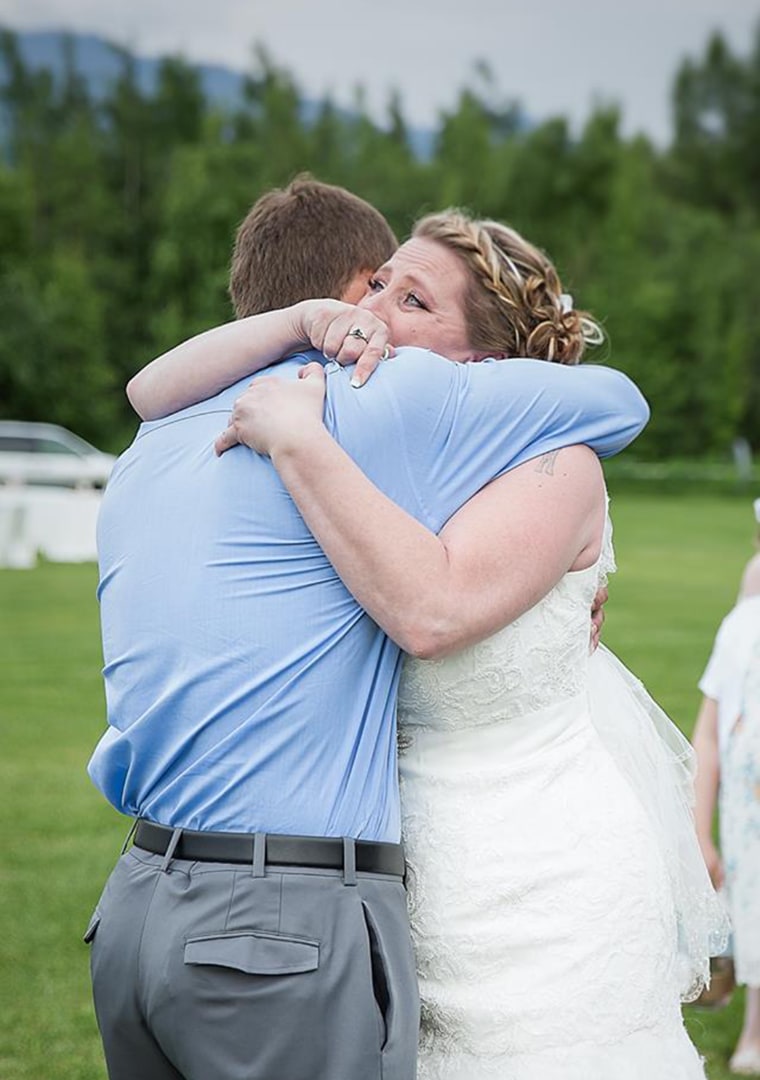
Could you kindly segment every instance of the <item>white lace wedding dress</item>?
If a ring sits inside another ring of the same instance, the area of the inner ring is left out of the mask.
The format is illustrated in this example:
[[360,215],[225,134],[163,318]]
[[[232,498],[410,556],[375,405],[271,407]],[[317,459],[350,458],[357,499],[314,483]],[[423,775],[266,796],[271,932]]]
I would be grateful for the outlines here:
[[[684,933],[674,896],[674,874],[655,821],[601,737],[589,706],[593,666],[618,664],[608,653],[588,655],[590,605],[601,573],[612,567],[609,537],[599,565],[567,575],[547,597],[515,623],[480,644],[442,661],[406,661],[399,702],[400,770],[410,909],[422,998],[419,1080],[700,1080],[703,1066],[683,1027],[679,1003],[684,974],[675,943]],[[629,699],[640,685],[630,676],[620,695]],[[721,915],[712,910],[707,921],[720,922]],[[611,708],[636,708],[619,700]]]

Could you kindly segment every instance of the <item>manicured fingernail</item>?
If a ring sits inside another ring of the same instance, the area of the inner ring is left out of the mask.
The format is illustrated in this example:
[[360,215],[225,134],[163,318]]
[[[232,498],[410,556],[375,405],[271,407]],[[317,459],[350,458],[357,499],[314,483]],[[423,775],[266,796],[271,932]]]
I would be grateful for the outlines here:
[[353,376],[350,381],[350,385],[355,388],[361,388],[362,383],[357,376]]

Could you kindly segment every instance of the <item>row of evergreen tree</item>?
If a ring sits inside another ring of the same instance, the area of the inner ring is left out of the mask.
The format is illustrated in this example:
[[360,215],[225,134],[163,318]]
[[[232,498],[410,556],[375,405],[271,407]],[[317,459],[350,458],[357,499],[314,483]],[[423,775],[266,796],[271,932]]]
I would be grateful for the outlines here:
[[623,138],[617,109],[599,106],[578,133],[561,116],[530,127],[523,122],[519,103],[500,100],[484,72],[439,121],[433,154],[423,161],[412,148],[400,101],[391,101],[387,125],[376,125],[360,106],[349,116],[326,101],[307,122],[296,81],[259,51],[239,108],[223,113],[205,101],[197,72],[178,57],[164,59],[154,91],[141,92],[132,54],[121,50],[121,74],[105,95],[94,99],[68,52],[63,78],[25,65],[13,33],[0,34],[0,139],[0,416],[60,422],[108,449],[120,449],[135,427],[121,388],[138,366],[185,337],[232,316],[226,292],[227,262],[234,230],[256,196],[303,170],[352,189],[379,207],[402,237],[420,212],[455,204],[511,223],[554,256],[568,289],[606,324],[609,339],[599,358],[627,370],[653,403],[653,422],[636,446],[640,458],[724,456],[739,435],[760,447],[760,35],[747,56],[735,56],[720,36],[713,37],[699,60],[684,62],[672,86],[674,137],[668,148],[656,148],[645,137]]

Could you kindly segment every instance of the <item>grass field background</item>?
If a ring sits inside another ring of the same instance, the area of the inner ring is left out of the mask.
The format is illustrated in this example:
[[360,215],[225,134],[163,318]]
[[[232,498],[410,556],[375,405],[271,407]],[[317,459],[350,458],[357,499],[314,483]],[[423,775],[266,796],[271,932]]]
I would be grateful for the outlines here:
[[[90,998],[87,951],[80,938],[126,832],[123,820],[104,803],[85,775],[86,761],[104,723],[94,566],[42,565],[31,571],[0,571],[0,629],[2,677],[0,684],[0,920],[0,1079],[5,1080],[103,1080],[105,1075]],[[619,572],[612,581],[603,640],[640,676],[678,724],[689,734],[700,698],[696,685],[705,664],[718,623],[734,601],[742,568],[752,553],[753,527],[750,498],[614,494],[612,502]],[[710,1080],[728,1080],[726,1063],[741,1023],[741,994],[737,994],[729,1007],[715,1014],[687,1009],[689,1030],[708,1060]]]

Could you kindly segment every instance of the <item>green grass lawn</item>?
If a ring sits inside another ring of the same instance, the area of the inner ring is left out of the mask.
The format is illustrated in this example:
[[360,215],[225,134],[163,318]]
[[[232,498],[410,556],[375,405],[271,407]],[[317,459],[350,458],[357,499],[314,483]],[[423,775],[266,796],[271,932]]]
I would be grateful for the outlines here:
[[[705,498],[665,495],[656,497],[622,494],[616,498],[613,490],[611,502],[618,570],[612,581],[603,637],[606,642],[646,684],[652,694],[686,733],[691,734],[700,698],[697,684],[707,660],[718,623],[734,602],[742,570],[753,551],[753,524],[750,499]],[[687,1007],[687,1028],[707,1060],[709,1080],[729,1080],[728,1061],[741,1026],[744,993],[737,991],[728,1007],[715,1013]]]
[[[124,836],[124,823],[92,788],[84,771],[88,755],[103,727],[103,710],[94,566],[42,565],[33,571],[0,571],[0,640],[2,644],[0,791],[0,913],[3,931],[0,941],[0,1065],[1,1080],[103,1080],[105,1075],[90,998],[87,951],[80,938]],[[688,733],[700,698],[695,685],[705,664],[719,620],[733,603],[742,567],[752,552],[753,529],[749,499],[621,495],[612,499],[619,573],[613,580],[604,639],[647,684],[654,695]],[[739,995],[728,1009],[713,1014],[688,1010],[690,1032],[708,1058],[711,1080],[728,1079],[726,1062],[741,1021]]]

